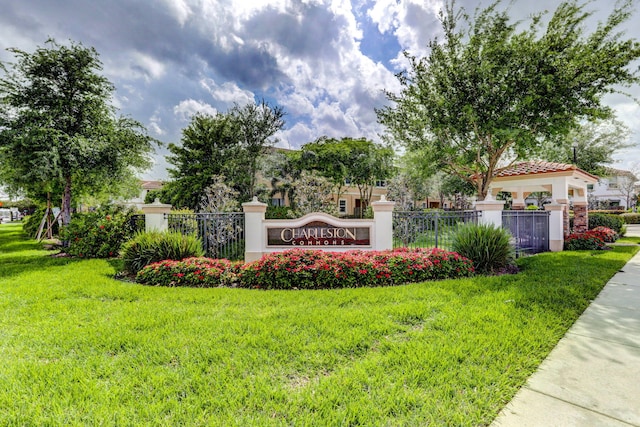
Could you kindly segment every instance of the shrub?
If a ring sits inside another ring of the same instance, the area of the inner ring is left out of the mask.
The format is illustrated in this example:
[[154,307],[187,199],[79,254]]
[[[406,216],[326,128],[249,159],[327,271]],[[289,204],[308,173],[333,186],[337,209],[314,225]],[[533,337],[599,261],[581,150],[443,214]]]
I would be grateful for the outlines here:
[[142,232],[136,234],[134,238],[124,244],[121,251],[121,255],[123,260],[124,269],[131,274],[135,274],[148,264],[164,260],[180,260],[193,257],[200,257],[204,255],[201,241],[196,237],[192,235],[184,235],[178,232]]
[[618,215],[614,215],[597,213],[591,213],[590,211],[588,218],[588,229],[593,229],[600,226],[609,228],[620,234],[624,225],[624,221],[622,217]]
[[268,289],[314,289],[395,285],[404,283],[447,278],[466,277],[474,273],[471,261],[458,254],[437,249],[404,249],[385,251],[365,251],[327,252],[316,250],[295,249],[288,251],[264,255],[260,260],[242,266],[239,276],[239,285],[245,287]]
[[288,219],[292,217],[292,213],[293,211],[291,207],[285,206],[276,206],[268,205],[266,210],[265,217],[267,219]]
[[620,215],[620,216],[624,221],[627,224],[640,224],[640,213],[625,213]]
[[591,230],[583,233],[572,233],[565,239],[564,246],[564,250],[597,250],[604,249],[606,246],[600,233]]
[[612,243],[616,241],[619,237],[617,233],[613,230],[609,228],[600,226],[595,228],[591,232],[601,238],[604,242],[608,243]]
[[452,249],[461,255],[472,260],[476,271],[483,274],[496,272],[514,264],[515,254],[514,248],[511,242],[511,234],[505,229],[487,224],[469,224],[460,228],[455,235],[452,244]]
[[130,222],[133,210],[115,206],[106,206],[93,212],[74,214],[69,225],[62,230],[60,238],[67,244],[62,248],[64,252],[74,256],[89,258],[105,258],[117,256],[123,243],[131,237],[133,233],[130,228]]
[[163,286],[211,287],[215,287],[229,285],[235,282],[238,270],[238,265],[224,259],[213,259],[201,257],[193,257],[177,261],[175,260],[165,260],[147,265],[138,271],[136,277],[136,281],[143,284]]

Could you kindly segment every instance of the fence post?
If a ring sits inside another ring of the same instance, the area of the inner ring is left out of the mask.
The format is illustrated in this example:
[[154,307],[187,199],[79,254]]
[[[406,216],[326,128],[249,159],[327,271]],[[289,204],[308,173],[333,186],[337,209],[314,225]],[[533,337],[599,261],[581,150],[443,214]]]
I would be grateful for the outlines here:
[[552,200],[552,203],[547,204],[544,206],[546,211],[550,211],[549,226],[549,250],[555,252],[563,250],[564,238],[564,215],[565,205]]
[[481,212],[479,223],[484,224],[492,224],[497,227],[502,229],[502,212],[506,201],[497,201],[492,197],[490,189],[484,201],[477,201],[475,204],[475,209]]
[[267,204],[259,202],[255,195],[253,200],[242,204],[243,211],[245,214],[245,257],[244,261],[247,263],[260,259],[263,255],[264,241],[263,221],[265,220],[265,213],[267,208]]
[[172,206],[169,204],[162,204],[157,197],[152,204],[146,204],[142,206],[142,210],[145,216],[145,232],[157,231],[164,232],[168,230],[168,220],[166,216],[171,210]]
[[386,200],[386,196],[382,195],[380,201],[372,202],[371,204],[374,215],[375,227],[374,236],[375,234],[375,243],[374,250],[388,250],[393,249],[393,210],[395,202]]

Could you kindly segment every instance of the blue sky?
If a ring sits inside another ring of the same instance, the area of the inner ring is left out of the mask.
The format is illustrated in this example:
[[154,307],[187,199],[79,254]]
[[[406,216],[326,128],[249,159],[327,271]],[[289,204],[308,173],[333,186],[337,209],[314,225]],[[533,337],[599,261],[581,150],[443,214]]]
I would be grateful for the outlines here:
[[[280,146],[294,148],[325,135],[333,137],[365,137],[378,141],[383,130],[377,122],[374,109],[386,105],[383,90],[399,90],[394,73],[404,68],[402,50],[424,55],[427,42],[441,31],[435,15],[442,6],[441,0],[111,0],[5,0],[0,18],[0,61],[10,61],[12,57],[5,49],[12,46],[30,52],[51,36],[61,43],[73,40],[96,48],[104,65],[104,73],[116,87],[114,102],[122,114],[129,115],[143,123],[153,136],[166,143],[179,142],[181,131],[194,113],[225,111],[235,102],[241,104],[264,98],[283,107],[287,112],[285,129],[277,135]],[[632,130],[632,141],[640,143],[640,110],[632,100],[612,95],[607,101]],[[536,10],[554,10],[559,1],[541,0],[535,2],[516,0],[509,6],[513,17],[520,20]],[[166,179],[165,150],[158,150],[154,168],[144,175],[144,179]],[[638,147],[619,154],[618,168],[632,168],[640,159]],[[587,7],[603,20],[613,9],[610,0],[593,0]],[[471,12],[479,5],[489,5],[486,1],[460,0],[456,3]],[[637,17],[627,24],[627,36],[640,38],[640,27],[631,25]],[[640,98],[640,90],[633,88],[634,94]]]

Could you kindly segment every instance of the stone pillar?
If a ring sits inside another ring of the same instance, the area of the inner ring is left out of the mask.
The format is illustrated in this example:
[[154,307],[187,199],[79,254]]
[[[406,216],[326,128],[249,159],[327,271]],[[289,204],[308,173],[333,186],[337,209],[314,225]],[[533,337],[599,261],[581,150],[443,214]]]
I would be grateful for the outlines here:
[[563,208],[563,234],[565,238],[571,233],[570,222],[569,209],[569,205],[567,204],[562,204]]
[[152,204],[146,204],[142,206],[142,210],[145,215],[145,232],[157,231],[164,232],[168,230],[168,221],[167,214],[169,214],[172,208],[172,206],[168,204],[162,204],[157,197]]
[[518,188],[517,191],[511,193],[513,198],[512,203],[511,209],[514,210],[524,210],[526,206],[526,204],[524,194],[522,188]]
[[386,200],[386,196],[382,195],[380,201],[372,202],[371,204],[374,215],[374,235],[375,241],[373,246],[375,250],[386,250],[393,249],[393,210],[395,202]]
[[566,205],[554,202],[544,205],[545,211],[550,211],[549,226],[549,249],[554,252],[563,250],[564,240],[565,235],[564,232],[565,227],[564,224],[564,215],[566,211]]
[[493,199],[490,191],[489,191],[484,201],[479,201],[475,203],[475,209],[482,212],[478,223],[485,224],[492,224],[499,228],[502,228],[502,212],[504,209],[505,201],[497,201]]
[[252,201],[242,204],[243,211],[245,214],[245,257],[244,261],[247,263],[255,261],[261,258],[263,254],[265,236],[263,228],[263,222],[265,219],[265,213],[267,208],[267,204],[259,202],[255,195]]
[[588,216],[587,203],[583,202],[574,202],[574,232],[578,233],[582,233],[588,231]]

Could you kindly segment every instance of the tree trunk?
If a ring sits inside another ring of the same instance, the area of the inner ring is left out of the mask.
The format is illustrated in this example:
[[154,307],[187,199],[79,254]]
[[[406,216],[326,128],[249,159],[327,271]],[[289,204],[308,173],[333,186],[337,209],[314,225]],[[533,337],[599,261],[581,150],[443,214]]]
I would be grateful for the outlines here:
[[62,205],[62,209],[61,213],[63,226],[67,226],[71,220],[71,198],[72,180],[70,175],[65,178],[65,183],[63,195]]

